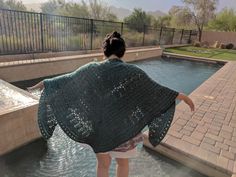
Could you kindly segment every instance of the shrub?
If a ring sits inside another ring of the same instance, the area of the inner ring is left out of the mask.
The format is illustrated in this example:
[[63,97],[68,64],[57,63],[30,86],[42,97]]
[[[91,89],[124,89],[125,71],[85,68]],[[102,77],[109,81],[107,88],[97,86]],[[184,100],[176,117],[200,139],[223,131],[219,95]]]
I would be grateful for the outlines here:
[[209,46],[209,42],[205,41],[203,42],[201,42],[201,47],[208,48]]
[[223,43],[221,43],[219,48],[222,49],[226,49],[226,45]]
[[201,47],[201,45],[199,41],[195,41],[193,45],[195,47]]
[[93,38],[93,49],[101,49],[103,40],[104,40],[104,37],[102,36],[97,36]]
[[157,45],[159,41],[157,40],[156,35],[152,34],[146,34],[145,37],[144,45]]
[[220,47],[220,43],[217,41],[216,40],[212,47],[215,48],[219,48]]
[[67,50],[78,50],[87,49],[89,47],[87,43],[88,43],[87,38],[85,38],[85,37],[78,34],[79,35],[70,36],[68,43],[66,43]]
[[143,37],[143,33],[139,33],[134,31],[132,32],[130,32],[124,33],[123,37],[126,43],[126,47],[135,47],[140,46],[142,45]]
[[226,45],[226,49],[233,49],[234,47],[235,46],[231,43],[230,43]]

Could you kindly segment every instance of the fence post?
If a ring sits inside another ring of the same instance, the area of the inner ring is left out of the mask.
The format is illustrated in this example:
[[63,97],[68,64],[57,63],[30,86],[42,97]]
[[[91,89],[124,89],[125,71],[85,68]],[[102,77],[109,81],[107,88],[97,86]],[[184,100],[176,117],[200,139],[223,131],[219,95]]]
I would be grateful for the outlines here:
[[172,29],[173,31],[171,43],[172,45],[173,43],[175,32],[175,28]]
[[121,35],[123,35],[123,21],[121,24]]
[[182,29],[180,40],[180,44],[182,44],[182,40],[184,32],[184,29]]
[[190,30],[189,38],[188,43],[188,44],[192,42],[191,41],[192,30]]
[[159,35],[159,44],[161,44],[161,39],[163,28],[164,27],[161,27]]
[[91,25],[90,34],[91,32],[90,37],[91,37],[90,40],[90,46],[91,44],[90,49],[91,51],[93,48],[93,29],[94,31],[93,27],[94,29],[94,23],[92,18],[90,21],[91,23]]
[[43,27],[43,15],[44,14],[40,13],[40,26],[41,40],[41,47],[43,53],[44,51],[44,40]]
[[[4,24],[3,26],[1,19],[0,22],[0,27],[1,25],[0,29],[1,39],[2,47],[2,51],[0,51],[0,54],[4,54],[4,52],[8,51],[6,50],[5,47],[4,37],[3,37],[5,33],[3,35],[3,28]],[[0,10],[2,14],[1,14],[3,18],[4,16],[4,11]]]
[[145,42],[145,30],[146,28],[144,23],[143,28],[143,37],[142,46],[144,46]]

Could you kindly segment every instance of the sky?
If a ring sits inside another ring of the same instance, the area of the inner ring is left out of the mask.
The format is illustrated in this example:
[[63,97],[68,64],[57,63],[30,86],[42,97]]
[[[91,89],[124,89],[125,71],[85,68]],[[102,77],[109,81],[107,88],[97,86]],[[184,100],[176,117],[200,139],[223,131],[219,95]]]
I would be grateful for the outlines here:
[[[131,10],[135,8],[141,8],[146,11],[153,11],[160,10],[164,12],[168,12],[170,8],[174,5],[183,5],[182,0],[100,0],[102,1],[109,5],[113,5],[113,6],[126,8]],[[225,7],[227,7],[232,8],[236,10],[236,0],[219,0],[218,8],[218,12],[219,11]],[[48,1],[46,0],[20,0],[24,3],[32,4],[33,3],[40,3]],[[69,1],[80,2],[80,0],[79,0],[71,0]]]

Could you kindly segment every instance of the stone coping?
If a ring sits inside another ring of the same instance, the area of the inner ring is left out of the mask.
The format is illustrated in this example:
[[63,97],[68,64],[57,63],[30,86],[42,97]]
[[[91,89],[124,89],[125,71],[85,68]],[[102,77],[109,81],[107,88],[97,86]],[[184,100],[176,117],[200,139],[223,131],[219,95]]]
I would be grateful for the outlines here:
[[168,57],[174,57],[176,59],[181,59],[190,60],[197,61],[201,61],[209,63],[215,63],[224,64],[228,62],[228,60],[217,59],[209,58],[202,57],[198,57],[187,55],[178,54],[167,52],[163,52],[163,56]]
[[[189,95],[194,101],[196,108],[195,112],[190,112],[189,108],[182,102],[177,105],[175,115],[170,129],[160,145],[156,147],[152,147],[148,141],[148,137],[146,136],[144,144],[146,146],[180,162],[209,176],[219,177],[230,176],[236,174],[236,100],[236,62],[232,61],[222,61],[226,64]],[[207,61],[208,59],[204,58],[200,58],[200,61]],[[186,57],[182,55],[178,55],[181,57]]]

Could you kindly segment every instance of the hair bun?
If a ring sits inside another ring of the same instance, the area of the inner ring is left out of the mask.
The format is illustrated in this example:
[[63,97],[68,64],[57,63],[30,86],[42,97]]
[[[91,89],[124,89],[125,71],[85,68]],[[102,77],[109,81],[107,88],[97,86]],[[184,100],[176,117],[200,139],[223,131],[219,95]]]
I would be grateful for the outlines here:
[[112,34],[112,36],[116,38],[120,38],[121,37],[120,33],[119,33],[116,31],[115,30]]
[[109,34],[107,34],[103,41],[102,46],[104,54],[106,57],[110,57],[111,55],[115,55],[119,58],[123,57],[124,54],[126,49],[125,42],[123,38],[122,39],[121,34],[116,31],[113,32]]

